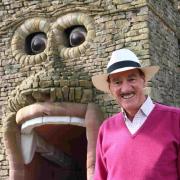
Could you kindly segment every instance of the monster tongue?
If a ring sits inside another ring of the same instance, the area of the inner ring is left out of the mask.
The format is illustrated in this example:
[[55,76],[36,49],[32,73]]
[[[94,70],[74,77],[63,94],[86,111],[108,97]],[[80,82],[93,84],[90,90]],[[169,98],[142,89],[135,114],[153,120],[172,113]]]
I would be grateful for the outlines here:
[[75,166],[74,161],[66,154],[48,143],[34,131],[34,128],[40,126],[50,124],[56,125],[61,124],[67,124],[84,126],[84,119],[80,118],[72,117],[56,117],[50,116],[52,117],[40,117],[29,120],[22,124],[21,129],[21,148],[24,161],[25,164],[29,164],[32,160],[34,156],[35,152],[39,152],[43,157],[61,166],[71,168]]

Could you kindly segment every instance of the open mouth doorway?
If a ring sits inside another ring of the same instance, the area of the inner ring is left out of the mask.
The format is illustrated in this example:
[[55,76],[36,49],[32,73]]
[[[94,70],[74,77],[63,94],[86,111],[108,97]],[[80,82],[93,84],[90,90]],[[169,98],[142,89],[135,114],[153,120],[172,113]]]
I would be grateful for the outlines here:
[[[29,161],[26,159],[31,158],[31,162],[25,165],[25,180],[41,180],[39,179],[47,180],[86,180],[86,162],[87,146],[86,133],[86,129],[83,127],[72,125],[64,125],[60,124],[58,125],[47,125],[39,126],[34,128],[35,134],[31,135],[34,140],[30,140],[28,146],[26,137],[25,136],[26,142],[25,147],[31,149],[29,153],[34,153],[29,155],[29,157],[25,157],[26,161]],[[26,156],[28,156],[27,151],[24,149],[26,152]],[[41,138],[38,141],[37,138]],[[33,149],[35,146],[36,150]],[[36,145],[33,145],[34,142]]]
[[103,118],[102,113],[97,105],[93,103],[86,104],[70,103],[62,103],[46,102],[44,103],[36,103],[19,109],[17,113],[10,114],[4,121],[4,136],[5,144],[9,161],[10,171],[10,180],[37,180],[42,179],[47,180],[60,179],[64,180],[65,179],[74,180],[79,179],[83,180],[85,179],[90,180],[93,178],[95,163],[95,153],[98,130]]

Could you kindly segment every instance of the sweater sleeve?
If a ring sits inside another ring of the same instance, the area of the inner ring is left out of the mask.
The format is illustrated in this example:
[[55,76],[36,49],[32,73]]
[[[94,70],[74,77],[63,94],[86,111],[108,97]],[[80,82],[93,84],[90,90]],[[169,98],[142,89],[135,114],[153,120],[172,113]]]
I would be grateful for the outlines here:
[[107,172],[105,160],[103,156],[102,146],[103,136],[102,129],[100,129],[97,141],[96,152],[96,162],[95,167],[94,180],[106,180],[107,178]]

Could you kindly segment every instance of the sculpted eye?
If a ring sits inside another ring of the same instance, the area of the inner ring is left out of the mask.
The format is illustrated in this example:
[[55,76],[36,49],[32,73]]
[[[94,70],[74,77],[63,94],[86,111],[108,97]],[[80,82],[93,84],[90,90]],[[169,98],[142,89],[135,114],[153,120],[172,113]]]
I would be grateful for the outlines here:
[[55,39],[57,46],[58,51],[60,56],[65,59],[78,57],[86,51],[91,45],[96,35],[95,30],[95,26],[92,18],[86,14],[82,13],[74,12],[76,13],[69,13],[63,16],[59,17],[53,25],[52,30],[53,28],[53,37],[55,37]]
[[78,46],[84,42],[86,38],[87,33],[87,29],[86,31],[85,27],[81,26],[77,26],[70,28],[66,30],[66,34],[68,35],[69,43],[70,47],[73,47]]
[[49,31],[50,27],[50,23],[44,18],[40,18],[36,17],[38,18],[33,18],[25,20],[16,30],[12,38],[11,43],[12,52],[14,57],[22,66],[39,64],[43,62],[47,59],[47,55],[49,40],[48,40],[50,35]]
[[27,54],[32,55],[38,54],[44,51],[46,47],[47,43],[47,38],[45,34],[46,33],[38,32],[36,33],[30,34],[26,39],[25,46],[26,44],[26,50]]

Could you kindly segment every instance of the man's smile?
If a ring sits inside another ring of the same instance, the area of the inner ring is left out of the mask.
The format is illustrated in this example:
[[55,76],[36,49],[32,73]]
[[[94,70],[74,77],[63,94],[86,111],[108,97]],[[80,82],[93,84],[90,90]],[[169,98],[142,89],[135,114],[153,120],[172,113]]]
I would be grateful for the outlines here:
[[135,96],[135,93],[133,92],[131,93],[121,94],[121,98],[126,99],[130,99]]

